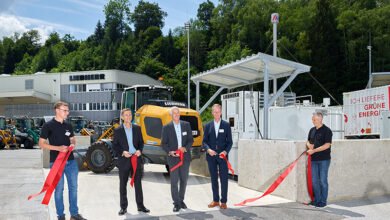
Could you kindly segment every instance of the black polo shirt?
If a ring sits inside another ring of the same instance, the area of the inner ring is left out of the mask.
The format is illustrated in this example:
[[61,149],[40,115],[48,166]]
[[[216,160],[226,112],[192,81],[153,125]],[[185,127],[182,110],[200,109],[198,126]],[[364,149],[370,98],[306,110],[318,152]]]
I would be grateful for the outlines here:
[[[311,128],[310,132],[309,130],[308,141],[312,144],[314,144],[314,149],[319,147],[325,144],[326,143],[332,143],[332,133],[331,129],[324,124],[318,129],[316,129],[316,127]],[[317,152],[311,155],[312,161],[328,160],[331,159],[331,147],[329,147],[329,148],[323,151],[319,152]]]
[[[61,123],[57,121],[53,118],[52,120],[44,124],[41,130],[40,138],[47,139],[48,139],[50,145],[57,146],[68,146],[71,144],[70,141],[70,137],[74,137],[74,133],[71,125],[65,122]],[[56,159],[60,151],[50,150],[50,162],[54,162]],[[68,159],[69,160],[73,160],[74,158],[73,153],[71,153]]]

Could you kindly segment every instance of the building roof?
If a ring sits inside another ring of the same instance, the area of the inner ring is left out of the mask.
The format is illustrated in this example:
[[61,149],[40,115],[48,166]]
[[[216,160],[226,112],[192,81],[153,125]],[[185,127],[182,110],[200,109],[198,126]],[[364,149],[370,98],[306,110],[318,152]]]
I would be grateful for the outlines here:
[[[145,85],[163,85],[160,81],[154,79],[146,75],[137,73],[118,70],[111,70],[76,71],[71,72],[47,73],[40,72],[35,74],[21,75],[0,75],[0,105],[15,104],[47,103],[55,102],[61,98],[61,85],[78,84],[88,84],[111,83],[121,84],[125,86],[130,86],[142,84]],[[104,73],[104,79],[96,78],[84,78],[84,75],[100,75]],[[76,76],[79,75],[83,77],[76,80],[71,80],[72,76]]]
[[390,72],[374,72],[376,73],[372,73],[372,76],[371,87],[378,87],[388,85],[390,85]]

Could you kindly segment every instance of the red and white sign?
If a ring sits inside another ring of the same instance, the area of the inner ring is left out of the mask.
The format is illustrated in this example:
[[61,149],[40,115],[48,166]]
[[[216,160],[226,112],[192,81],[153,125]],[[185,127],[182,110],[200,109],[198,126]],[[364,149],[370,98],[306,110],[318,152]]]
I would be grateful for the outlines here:
[[380,121],[381,111],[386,110],[390,110],[390,85],[385,86],[351,92],[343,93],[344,110],[345,118],[345,136],[375,135],[379,135],[380,131]]
[[279,14],[277,13],[272,13],[271,18],[271,22],[274,23],[279,23]]

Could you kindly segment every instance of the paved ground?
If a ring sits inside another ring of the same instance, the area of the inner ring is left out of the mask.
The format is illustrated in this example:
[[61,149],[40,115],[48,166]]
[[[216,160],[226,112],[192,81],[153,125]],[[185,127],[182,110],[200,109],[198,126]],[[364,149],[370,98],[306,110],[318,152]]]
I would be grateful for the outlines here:
[[[229,181],[229,199],[228,203],[229,209],[221,211],[217,208],[210,209],[206,206],[212,199],[209,178],[194,175],[190,175],[185,201],[189,209],[181,211],[177,214],[172,212],[173,207],[170,195],[169,177],[164,175],[165,167],[147,164],[145,168],[143,183],[145,206],[151,210],[150,214],[137,213],[135,204],[134,190],[129,188],[128,194],[129,202],[128,214],[120,217],[116,214],[119,210],[119,181],[117,168],[108,174],[94,174],[88,171],[81,171],[79,175],[79,203],[80,213],[89,219],[229,219],[389,219],[390,213],[390,196],[377,197],[364,200],[345,201],[330,204],[326,209],[319,209],[270,195],[245,207],[236,207],[232,205],[243,200],[243,199],[260,195],[261,193],[238,186],[234,181]],[[44,179],[50,170],[41,168],[41,151],[37,149],[33,150],[0,150],[0,220],[7,219],[56,219],[55,208],[53,198],[48,207],[40,204],[42,196],[27,202],[27,195],[37,192],[41,189]],[[65,201],[68,201],[66,193],[64,193]],[[68,210],[67,202],[65,202],[66,210]]]

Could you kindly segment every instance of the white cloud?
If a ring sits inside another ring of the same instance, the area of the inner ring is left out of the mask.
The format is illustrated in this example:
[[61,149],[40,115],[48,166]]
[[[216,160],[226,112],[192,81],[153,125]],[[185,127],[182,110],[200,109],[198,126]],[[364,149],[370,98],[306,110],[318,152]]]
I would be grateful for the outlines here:
[[96,2],[94,3],[89,0],[68,0],[68,1],[73,3],[78,4],[84,7],[89,7],[89,8],[102,10],[102,4],[98,2]]
[[21,20],[14,16],[2,15],[0,15],[0,36],[1,38],[5,36],[12,36],[15,32],[20,33],[28,31],[28,29],[24,23]]
[[86,31],[79,28],[72,27],[61,24],[48,22],[42,20],[25,17],[16,16],[12,15],[0,14],[0,38],[7,36],[12,36],[15,32],[20,33],[26,32],[26,31],[34,29],[38,31],[41,37],[41,43],[45,42],[49,35],[51,33],[55,31],[61,34],[66,34],[68,33],[74,35],[75,33],[79,33],[86,34]]

